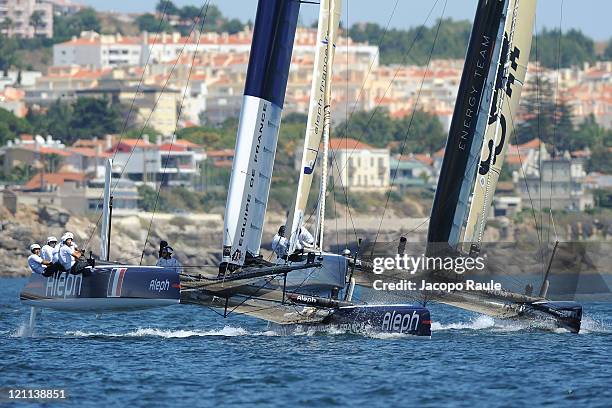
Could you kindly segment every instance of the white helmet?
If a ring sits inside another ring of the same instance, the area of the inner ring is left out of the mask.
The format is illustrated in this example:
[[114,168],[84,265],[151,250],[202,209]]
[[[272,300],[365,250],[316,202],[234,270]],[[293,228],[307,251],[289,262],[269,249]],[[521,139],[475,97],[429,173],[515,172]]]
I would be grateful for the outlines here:
[[49,236],[47,239],[47,244],[51,243],[52,242],[56,242],[58,241],[56,237],[54,236]]
[[68,239],[74,239],[74,235],[70,232],[66,232],[62,237],[62,242],[66,241]]
[[30,251],[34,251],[36,249],[41,249],[40,245],[36,243],[30,245]]

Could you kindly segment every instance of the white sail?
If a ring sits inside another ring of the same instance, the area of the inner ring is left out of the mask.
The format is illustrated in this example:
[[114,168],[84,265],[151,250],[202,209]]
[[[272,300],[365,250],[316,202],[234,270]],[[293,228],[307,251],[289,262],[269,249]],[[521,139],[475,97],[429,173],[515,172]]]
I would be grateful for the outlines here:
[[[307,202],[314,175],[314,170],[320,155],[319,149],[324,130],[329,128],[329,102],[331,95],[331,80],[336,41],[338,37],[339,23],[341,12],[341,0],[321,0],[319,14],[316,50],[310,101],[302,159],[300,176],[298,184],[295,202],[287,222],[287,230],[290,235],[290,244],[289,253],[293,252],[296,247],[299,229],[303,225]],[[325,162],[324,157],[319,158]]]
[[252,255],[258,255],[263,231],[263,225],[270,187],[277,141],[282,109],[274,104],[261,98],[244,95],[238,130],[238,134],[226,207],[223,261],[243,265],[248,251]]
[[464,235],[465,245],[471,245],[471,251],[477,251],[482,240],[488,213],[493,201],[494,194],[510,139],[514,131],[520,97],[526,74],[531,45],[536,3],[532,0],[510,0],[509,14],[505,24],[503,54],[499,66],[495,93],[486,129],[478,166],[478,171],[474,185],[470,209]]

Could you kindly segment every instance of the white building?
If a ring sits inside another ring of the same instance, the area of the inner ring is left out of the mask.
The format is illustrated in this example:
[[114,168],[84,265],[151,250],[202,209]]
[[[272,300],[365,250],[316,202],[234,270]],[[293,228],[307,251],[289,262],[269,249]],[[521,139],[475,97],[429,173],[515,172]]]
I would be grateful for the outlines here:
[[3,26],[2,33],[9,37],[32,38],[39,36],[49,38],[53,37],[53,6],[47,2],[39,0],[0,0],[0,22]]
[[74,37],[69,41],[62,43],[53,45],[53,66],[68,66],[73,65],[86,66],[97,69],[111,67],[141,65],[142,45],[140,39],[133,37],[124,37],[119,34],[113,35],[101,35],[95,32],[89,31],[83,32],[79,38]]
[[150,183],[177,186],[191,186],[194,178],[199,174],[200,163],[206,157],[202,147],[185,140],[178,140],[162,142],[161,137],[154,143],[150,143],[147,136],[142,139],[123,139],[112,147],[109,152],[115,153],[113,173],[123,172],[124,177],[135,182]]
[[330,139],[329,145],[330,155],[330,177],[334,179],[334,183],[339,189],[342,186],[347,187],[352,191],[360,191],[364,192],[373,191],[384,191],[389,187],[390,183],[389,175],[390,173],[390,155],[388,149],[375,148],[366,144],[350,138],[340,138],[336,139]]

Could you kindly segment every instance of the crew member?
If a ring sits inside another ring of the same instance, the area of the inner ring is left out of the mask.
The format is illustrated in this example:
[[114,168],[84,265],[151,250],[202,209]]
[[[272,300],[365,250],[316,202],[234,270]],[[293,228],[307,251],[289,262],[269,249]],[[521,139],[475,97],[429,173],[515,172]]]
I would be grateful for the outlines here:
[[169,246],[165,246],[165,247],[161,249],[161,256],[157,262],[156,266],[162,267],[171,268],[179,273],[182,273],[182,266],[176,258],[172,258],[173,252],[173,248]]
[[313,248],[315,243],[313,235],[304,227],[300,227],[298,237],[296,248],[297,250],[301,250],[305,248]]
[[281,225],[277,233],[274,237],[272,241],[272,250],[276,253],[277,257],[285,259],[287,256],[289,243],[285,235],[286,229],[285,225]]
[[[49,263],[54,263],[57,259],[56,246],[58,251],[60,249],[57,246],[58,241],[56,237],[51,236],[47,238],[47,243],[42,247],[41,254],[42,259],[51,262]],[[56,256],[55,257],[56,259],[54,260],[54,251]]]
[[73,241],[75,236],[70,232],[66,232],[61,239],[61,244],[58,255],[58,261],[64,271],[69,271],[73,272],[73,267],[76,261],[81,255],[77,248],[76,244]]
[[46,267],[51,263],[49,261],[45,260],[40,256],[41,252],[41,248],[39,244],[33,243],[30,247],[31,254],[28,258],[28,264],[33,273],[40,274],[42,275],[45,271]]
[[169,247],[168,246],[168,242],[164,240],[161,240],[160,243],[160,245],[158,253],[158,258],[162,258],[162,252],[163,248]]

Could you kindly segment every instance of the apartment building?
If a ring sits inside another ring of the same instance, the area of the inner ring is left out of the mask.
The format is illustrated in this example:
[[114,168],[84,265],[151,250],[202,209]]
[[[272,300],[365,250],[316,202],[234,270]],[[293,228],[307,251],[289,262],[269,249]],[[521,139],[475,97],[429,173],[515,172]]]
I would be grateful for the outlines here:
[[53,37],[53,7],[50,3],[40,0],[0,0],[0,26],[2,26],[2,33],[10,37],[26,38],[43,37],[49,38]]
[[194,178],[199,174],[200,164],[206,157],[204,150],[200,146],[184,140],[171,140],[162,141],[160,137],[155,143],[151,143],[146,135],[141,139],[123,139],[114,144],[108,152],[115,155],[113,172],[122,173],[125,178],[136,182],[168,185],[175,186],[190,186]]
[[141,65],[142,44],[139,38],[133,37],[125,37],[120,34],[110,35],[102,35],[92,31],[81,32],[81,37],[73,37],[70,41],[53,45],[53,66],[66,66],[75,65],[97,69],[112,67]]

